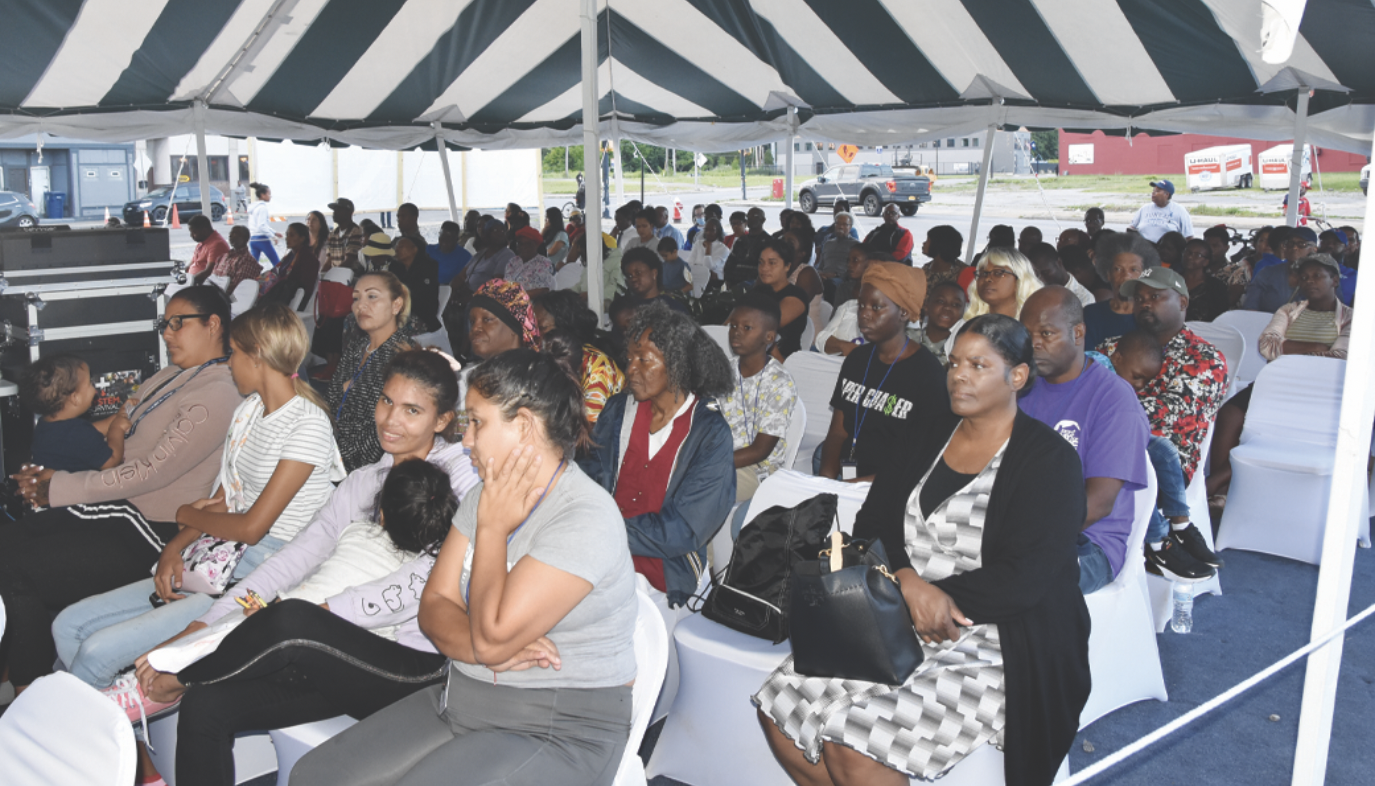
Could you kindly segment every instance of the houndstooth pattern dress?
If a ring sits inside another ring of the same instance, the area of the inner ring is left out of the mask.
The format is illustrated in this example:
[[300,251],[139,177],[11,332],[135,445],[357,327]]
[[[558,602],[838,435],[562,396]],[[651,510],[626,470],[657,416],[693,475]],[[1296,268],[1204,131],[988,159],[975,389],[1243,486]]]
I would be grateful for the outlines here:
[[[928,780],[940,777],[972,751],[992,739],[1000,747],[1005,718],[1004,671],[996,624],[986,624],[964,629],[959,640],[938,645],[923,644],[926,659],[913,675],[899,688],[860,681],[798,676],[789,657],[769,678],[752,700],[816,764],[823,741],[847,746],[907,775]],[[972,481],[923,519],[919,504],[921,490],[931,474],[929,470],[909,497],[905,518],[905,546],[914,570],[928,582],[980,568],[983,529],[989,496],[1007,444]]]

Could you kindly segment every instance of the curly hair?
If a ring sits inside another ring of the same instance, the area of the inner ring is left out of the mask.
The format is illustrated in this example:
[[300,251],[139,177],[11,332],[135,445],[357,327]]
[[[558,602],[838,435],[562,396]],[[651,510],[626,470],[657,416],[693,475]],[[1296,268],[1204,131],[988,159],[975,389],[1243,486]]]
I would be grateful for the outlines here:
[[86,362],[78,356],[64,353],[43,358],[35,362],[24,371],[19,382],[20,399],[38,416],[51,416],[60,411],[68,399],[77,389],[81,369],[87,366]]
[[963,248],[963,237],[959,230],[950,225],[938,225],[928,230],[927,240],[932,257],[942,259],[948,262],[956,261],[961,255]]
[[404,552],[437,556],[440,546],[447,535],[460,503],[453,491],[451,478],[446,471],[422,459],[410,459],[397,464],[389,471],[375,500],[374,516],[396,548]]
[[730,364],[720,346],[687,316],[671,310],[660,302],[637,310],[631,320],[626,332],[627,343],[638,341],[648,331],[649,340],[663,355],[671,384],[680,390],[689,392],[701,398],[723,396],[732,389],[733,381]]
[[1093,261],[1096,271],[1105,282],[1112,282],[1112,265],[1117,256],[1124,253],[1130,253],[1139,257],[1142,261],[1143,270],[1159,267],[1161,263],[1156,247],[1136,232],[1105,232],[1099,235],[1094,247]]
[[[1001,246],[995,246],[988,249],[980,259],[976,270],[983,271],[991,267],[999,267],[1012,271],[1017,277],[1017,286],[1015,294],[1019,314],[1022,306],[1031,295],[1043,286],[1027,257],[1015,249]],[[969,304],[964,318],[969,319],[992,312],[989,305],[979,296],[977,282],[969,288]]]

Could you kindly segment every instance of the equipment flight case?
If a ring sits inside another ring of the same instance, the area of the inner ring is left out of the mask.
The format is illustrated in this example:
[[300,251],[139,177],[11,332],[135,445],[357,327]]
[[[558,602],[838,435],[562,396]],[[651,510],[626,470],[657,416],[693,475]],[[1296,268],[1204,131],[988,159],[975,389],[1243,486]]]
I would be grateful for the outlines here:
[[[166,305],[168,286],[184,282],[183,265],[171,260],[167,228],[132,228],[77,230],[43,227],[35,229],[0,233],[0,397],[1,479],[13,473],[30,458],[34,414],[23,405],[14,386],[28,366],[42,358],[65,352],[79,356],[88,364],[98,394],[90,418],[112,415],[141,383],[168,362],[156,325]],[[4,505],[14,515],[13,504]]]

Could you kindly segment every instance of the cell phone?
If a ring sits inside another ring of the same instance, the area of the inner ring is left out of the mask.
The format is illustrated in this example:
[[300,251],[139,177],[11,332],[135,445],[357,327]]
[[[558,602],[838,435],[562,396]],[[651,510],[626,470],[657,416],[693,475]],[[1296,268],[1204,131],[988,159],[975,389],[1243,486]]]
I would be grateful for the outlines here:
[[155,590],[149,597],[149,601],[153,608],[159,608],[167,603]]

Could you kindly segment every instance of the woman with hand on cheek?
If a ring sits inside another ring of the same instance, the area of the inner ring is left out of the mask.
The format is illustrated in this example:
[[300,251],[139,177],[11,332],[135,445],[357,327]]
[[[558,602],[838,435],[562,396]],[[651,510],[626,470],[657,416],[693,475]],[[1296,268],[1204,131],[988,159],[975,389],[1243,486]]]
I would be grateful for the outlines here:
[[614,500],[571,461],[574,451],[590,437],[577,372],[534,350],[518,349],[488,359],[470,373],[465,404],[469,422],[463,439],[484,482],[464,502],[441,551],[421,600],[420,627],[452,661],[447,685],[424,689],[377,713],[312,751],[298,762],[292,774],[293,786],[414,783],[481,784],[611,784],[628,738],[631,719],[631,687],[637,672],[632,642],[637,612],[635,581],[625,534]]

